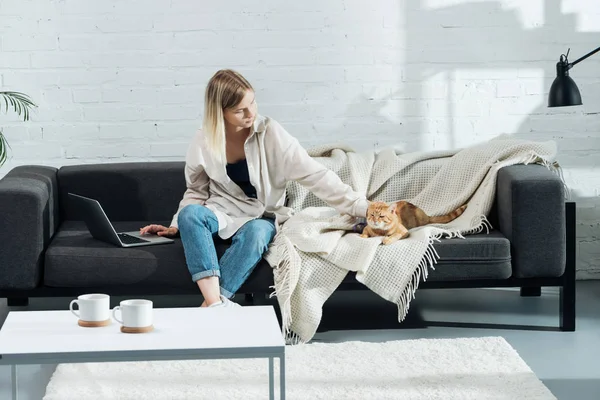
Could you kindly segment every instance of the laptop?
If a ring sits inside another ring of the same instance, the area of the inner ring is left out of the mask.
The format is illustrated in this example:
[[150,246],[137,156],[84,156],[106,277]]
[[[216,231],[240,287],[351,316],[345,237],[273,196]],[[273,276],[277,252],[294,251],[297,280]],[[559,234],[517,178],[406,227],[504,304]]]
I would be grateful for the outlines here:
[[141,235],[139,231],[123,232],[117,233],[98,201],[90,198],[71,193],[68,193],[70,203],[78,215],[82,216],[89,231],[95,239],[122,247],[132,247],[174,243],[172,239],[152,234],[152,235],[147,234]]

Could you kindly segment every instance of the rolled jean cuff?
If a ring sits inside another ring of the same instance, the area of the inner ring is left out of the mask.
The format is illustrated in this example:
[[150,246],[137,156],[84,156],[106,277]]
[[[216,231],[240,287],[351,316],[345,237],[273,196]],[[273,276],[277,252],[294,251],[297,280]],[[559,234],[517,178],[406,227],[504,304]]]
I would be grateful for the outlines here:
[[214,276],[220,277],[220,271],[215,269],[213,270],[207,270],[196,273],[192,275],[192,280],[195,282],[203,278]]
[[231,299],[234,295],[235,294],[227,290],[222,287],[220,287],[220,291],[223,296],[229,299],[230,297]]

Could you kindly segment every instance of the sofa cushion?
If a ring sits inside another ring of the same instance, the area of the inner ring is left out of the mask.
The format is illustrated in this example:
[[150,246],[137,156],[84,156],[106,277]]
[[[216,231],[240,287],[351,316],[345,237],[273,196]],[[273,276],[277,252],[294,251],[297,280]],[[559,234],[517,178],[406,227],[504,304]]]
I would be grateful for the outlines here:
[[[491,230],[489,234],[485,233],[470,235],[465,235],[465,238],[442,239],[438,242],[434,242],[434,247],[439,256],[437,263],[430,270],[427,281],[447,281],[493,279],[506,279],[512,275],[510,248],[510,242],[497,230]],[[356,285],[355,273],[349,273],[342,283]]]
[[[45,285],[53,287],[103,287],[121,285],[161,290],[176,288],[178,293],[198,293],[198,288],[192,280],[187,268],[181,240],[177,237],[174,243],[130,248],[123,248],[99,241],[92,237],[84,223],[80,221],[65,221],[60,227],[46,251],[44,281]],[[258,292],[267,290],[272,281],[272,271],[265,261],[261,261],[262,268],[256,268],[240,292]],[[138,221],[112,222],[117,231],[134,231],[149,223]],[[216,249],[220,257],[227,248],[226,244],[219,244]],[[164,224],[168,221],[153,221]]]
[[175,213],[186,188],[183,162],[129,162],[127,163],[109,163],[82,165],[64,166],[60,168],[57,175],[60,189],[60,206],[61,220],[83,220],[69,205],[68,194],[70,192],[98,200],[111,221],[156,221],[161,220],[170,221]]
[[465,238],[443,239],[433,244],[440,258],[435,266],[435,270],[430,273],[428,280],[435,281],[491,279],[507,279],[512,275],[510,242],[499,230],[491,230],[489,234],[485,233],[470,235],[465,235]]
[[[46,286],[57,287],[101,287],[123,285],[131,287],[163,290],[173,288],[184,293],[198,293],[197,285],[192,282],[186,266],[182,243],[179,238],[174,239],[176,243],[132,248],[121,248],[93,239],[84,223],[79,221],[64,221],[46,251],[44,281]],[[510,243],[499,231],[494,230],[487,234],[468,235],[463,239],[444,239],[433,244],[440,258],[428,277],[428,281],[471,280],[478,279],[505,279],[511,276]],[[241,293],[259,292],[270,293],[273,282],[272,270],[266,261],[262,260],[239,291]],[[147,222],[128,222],[113,222],[117,231],[131,231],[147,224]],[[353,272],[346,276],[344,283],[357,283]],[[217,252],[220,257],[227,248],[227,244],[217,244]]]

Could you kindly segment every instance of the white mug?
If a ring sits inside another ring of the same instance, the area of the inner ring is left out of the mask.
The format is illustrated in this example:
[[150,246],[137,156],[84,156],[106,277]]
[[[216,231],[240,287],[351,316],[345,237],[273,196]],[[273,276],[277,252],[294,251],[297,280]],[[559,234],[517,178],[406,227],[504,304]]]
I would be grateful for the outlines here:
[[[152,326],[153,322],[153,302],[149,300],[139,299],[131,299],[127,300],[121,301],[119,306],[116,306],[112,311],[112,315],[114,319],[125,327],[132,328],[143,328]],[[121,312],[122,321],[116,316],[117,310]]]
[[[105,294],[85,294],[80,296],[76,299],[71,301],[69,307],[70,311],[82,321],[99,322],[110,320],[110,296]],[[73,307],[76,303],[79,309],[75,310]]]

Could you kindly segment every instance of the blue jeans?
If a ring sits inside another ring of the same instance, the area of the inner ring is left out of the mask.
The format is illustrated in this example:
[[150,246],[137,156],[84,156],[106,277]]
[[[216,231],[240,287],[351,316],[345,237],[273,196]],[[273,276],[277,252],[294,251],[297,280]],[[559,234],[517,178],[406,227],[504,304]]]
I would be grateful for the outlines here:
[[178,216],[178,224],[187,265],[194,282],[206,277],[213,276],[220,277],[220,292],[224,296],[230,299],[247,279],[266,251],[276,232],[273,219],[255,219],[244,224],[232,237],[231,243],[219,261],[215,247],[215,240],[221,240],[218,236],[218,219],[212,211],[201,205],[188,205],[181,210]]

